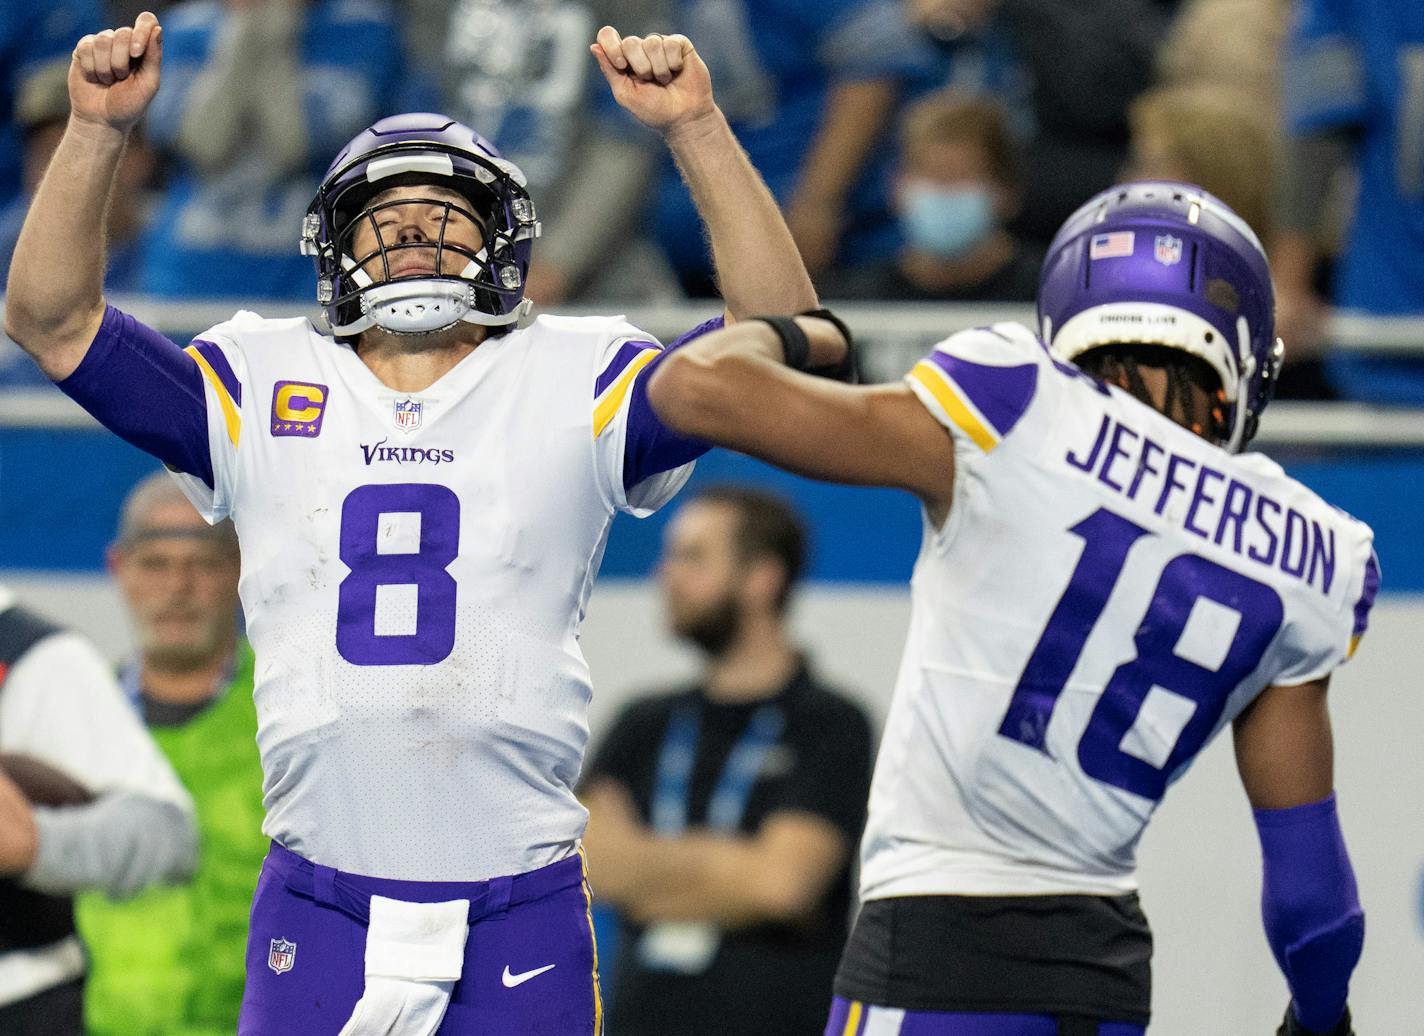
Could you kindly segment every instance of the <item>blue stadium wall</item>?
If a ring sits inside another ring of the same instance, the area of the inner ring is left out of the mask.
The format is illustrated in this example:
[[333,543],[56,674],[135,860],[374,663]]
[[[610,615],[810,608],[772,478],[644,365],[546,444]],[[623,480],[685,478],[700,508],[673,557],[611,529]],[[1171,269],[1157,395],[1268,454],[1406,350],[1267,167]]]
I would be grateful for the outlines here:
[[[102,569],[104,547],[112,536],[117,509],[129,486],[156,467],[153,459],[102,431],[80,429],[0,428],[0,568],[86,573]],[[810,579],[841,583],[897,583],[907,579],[921,539],[917,506],[906,494],[811,483],[734,454],[714,452],[700,461],[692,486],[727,480],[752,481],[783,491],[808,515],[814,535]],[[1329,451],[1279,457],[1289,472],[1336,505],[1369,523],[1375,530],[1384,573],[1384,590],[1393,593],[1424,591],[1424,538],[1419,535],[1419,516],[1424,515],[1424,456],[1417,451]],[[605,577],[638,578],[650,572],[657,555],[665,514],[644,521],[620,520],[615,524],[602,571]]]

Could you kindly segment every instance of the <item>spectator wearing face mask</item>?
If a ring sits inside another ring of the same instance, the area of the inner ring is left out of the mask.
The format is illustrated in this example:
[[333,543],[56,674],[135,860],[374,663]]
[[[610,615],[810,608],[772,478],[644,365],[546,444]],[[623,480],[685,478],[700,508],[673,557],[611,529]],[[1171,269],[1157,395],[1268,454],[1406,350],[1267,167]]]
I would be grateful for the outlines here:
[[902,301],[955,301],[1016,302],[1033,300],[1043,252],[1015,238],[1005,227],[1018,208],[1021,189],[1021,169],[1016,147],[1007,129],[1003,107],[991,100],[946,91],[923,99],[909,110],[903,123],[893,199],[905,242],[895,255],[821,279],[817,286],[826,298]]

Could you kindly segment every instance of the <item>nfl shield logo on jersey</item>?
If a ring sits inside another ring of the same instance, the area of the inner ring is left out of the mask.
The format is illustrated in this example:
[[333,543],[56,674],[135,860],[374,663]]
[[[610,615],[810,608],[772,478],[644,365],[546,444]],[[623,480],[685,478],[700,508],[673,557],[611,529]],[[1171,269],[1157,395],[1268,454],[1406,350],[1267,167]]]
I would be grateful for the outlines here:
[[1182,257],[1183,243],[1181,239],[1171,235],[1160,235],[1155,238],[1154,254],[1157,261],[1165,266],[1171,266],[1179,263]]
[[291,970],[294,965],[296,943],[281,938],[271,939],[270,945],[268,963],[269,968],[277,975]]
[[422,422],[423,402],[409,398],[394,402],[393,420],[396,427],[404,432],[410,432],[419,428]]

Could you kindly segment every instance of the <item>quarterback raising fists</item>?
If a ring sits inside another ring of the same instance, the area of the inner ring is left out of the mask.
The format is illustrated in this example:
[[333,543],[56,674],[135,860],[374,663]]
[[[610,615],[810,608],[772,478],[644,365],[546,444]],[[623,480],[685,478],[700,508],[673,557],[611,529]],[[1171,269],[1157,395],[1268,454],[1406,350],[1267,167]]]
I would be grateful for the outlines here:
[[107,30],[83,37],[74,50],[68,79],[72,116],[80,121],[126,131],[140,119],[158,90],[162,57],[162,29],[154,13],[142,12],[133,26]]
[[[551,1032],[597,1036],[603,1016],[580,843],[587,814],[573,792],[586,742],[590,677],[579,647],[579,626],[614,515],[648,516],[678,492],[706,443],[671,432],[647,404],[648,381],[672,350],[618,316],[533,316],[525,285],[541,222],[523,172],[477,131],[437,112],[390,114],[355,136],[334,157],[291,239],[313,262],[312,294],[325,323],[236,314],[182,349],[103,299],[105,207],[125,138],[158,91],[162,30],[148,13],[131,27],[84,37],[69,78],[74,115],[31,207],[10,268],[5,327],[51,378],[114,432],[160,458],[207,521],[232,517],[242,544],[241,596],[258,675],[255,684],[269,852],[252,907],[240,1032],[357,1036]],[[817,297],[776,204],[716,107],[706,66],[683,36],[623,37],[607,26],[591,48],[619,103],[664,137],[703,216],[725,307],[683,340],[732,320],[810,311]]]
[[664,129],[715,113],[710,76],[706,66],[688,38],[682,35],[657,35],[621,37],[613,27],[604,25],[591,49],[618,103],[651,129]]

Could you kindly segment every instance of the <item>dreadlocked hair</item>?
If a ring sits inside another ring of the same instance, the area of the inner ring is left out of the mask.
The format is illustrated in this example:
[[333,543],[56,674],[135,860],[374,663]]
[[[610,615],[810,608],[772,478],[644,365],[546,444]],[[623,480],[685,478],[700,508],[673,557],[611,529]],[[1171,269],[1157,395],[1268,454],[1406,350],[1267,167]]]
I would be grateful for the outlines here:
[[[1076,365],[1091,376],[1117,386],[1194,433],[1218,444],[1226,442],[1231,435],[1226,420],[1225,390],[1215,370],[1204,360],[1171,347],[1139,344],[1118,344],[1094,348],[1075,359]],[[1143,366],[1164,372],[1166,380],[1165,394],[1159,405],[1142,376]]]

